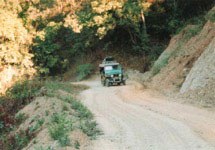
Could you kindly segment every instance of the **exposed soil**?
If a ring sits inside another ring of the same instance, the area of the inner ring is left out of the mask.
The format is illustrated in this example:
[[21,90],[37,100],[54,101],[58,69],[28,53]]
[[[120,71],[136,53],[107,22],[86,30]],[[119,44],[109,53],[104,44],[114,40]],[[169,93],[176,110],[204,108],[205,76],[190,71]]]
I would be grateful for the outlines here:
[[88,150],[174,150],[215,150],[215,112],[169,101],[164,97],[150,90],[142,90],[140,85],[134,82],[129,82],[129,84],[125,86],[102,87],[98,78],[92,80],[83,82],[81,83],[90,86],[90,88],[82,93],[81,97],[86,106],[93,112],[100,128],[104,131],[104,135],[100,136],[97,140],[92,143]]
[[[160,68],[161,70],[155,75],[151,75],[151,77],[150,82],[145,82],[145,83],[148,87],[162,91],[168,94],[174,92],[178,92],[183,84],[187,76],[197,60],[207,48],[211,43],[215,36],[215,23],[208,21],[200,32],[196,35],[192,37],[190,37],[185,33],[188,31],[192,30],[196,27],[194,26],[188,26],[177,35],[171,39],[170,43],[166,50],[162,53],[158,60],[154,63],[161,64],[163,64],[164,62],[164,66]],[[165,62],[165,58],[167,62],[166,61],[166,65]]]
[[[88,110],[83,108],[83,104],[78,105],[78,99],[76,99],[77,95],[82,91],[87,89],[88,87],[81,85],[71,85],[69,82],[65,83],[57,81],[47,81],[40,91],[40,97],[36,97],[32,102],[27,105],[17,113],[15,118],[19,118],[19,122],[14,129],[5,136],[8,140],[5,140],[2,148],[0,144],[0,150],[7,150],[11,149],[18,150],[22,149],[25,150],[40,150],[44,149],[59,150],[74,150],[78,148],[84,150],[91,141],[91,136],[95,136],[93,132],[90,136],[85,131],[84,133],[83,128],[93,130],[97,127],[93,126],[90,129],[86,127],[85,122],[86,120],[89,124],[94,121],[88,112]],[[74,107],[75,104],[82,108],[77,110]],[[89,114],[84,114],[89,117],[80,116],[80,113],[87,113]],[[65,129],[65,128],[69,128],[65,131],[68,133],[57,131]],[[67,141],[65,140],[67,136]]]
[[[35,121],[33,122],[31,121],[36,119],[35,118],[35,117],[40,118],[44,118],[45,121],[36,136],[23,150],[32,150],[39,149],[41,146],[44,149],[50,147],[54,150],[65,150],[63,149],[75,150],[74,145],[74,141],[78,141],[81,146],[80,147],[82,150],[86,146],[90,139],[84,133],[77,129],[74,130],[69,133],[69,138],[71,141],[71,146],[64,147],[60,147],[58,142],[55,140],[51,139],[47,126],[47,124],[53,114],[56,113],[62,112],[62,106],[66,106],[64,105],[70,106],[70,104],[61,101],[56,98],[47,98],[42,97],[38,98],[19,112],[19,113],[23,113],[28,116],[28,120],[27,118],[24,123],[15,131],[17,132],[21,131],[19,130],[26,131],[31,126],[35,126]],[[70,114],[74,113],[71,109],[69,112]],[[46,115],[46,111],[48,111],[50,115]]]

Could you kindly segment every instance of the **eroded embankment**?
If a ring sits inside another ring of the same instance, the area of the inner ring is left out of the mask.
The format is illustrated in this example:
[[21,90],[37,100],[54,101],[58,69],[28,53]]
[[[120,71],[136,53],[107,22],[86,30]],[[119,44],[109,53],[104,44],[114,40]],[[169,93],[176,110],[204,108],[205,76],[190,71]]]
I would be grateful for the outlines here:
[[[215,80],[214,76],[215,68],[214,62],[215,58],[215,46],[214,42],[215,38],[215,24],[214,19],[207,19],[212,14],[213,18],[215,13],[215,7],[206,15],[207,22],[202,29],[200,25],[189,25],[177,35],[172,38],[168,47],[159,58],[155,63],[150,72],[146,73],[140,77],[142,81],[147,87],[159,90],[166,94],[175,96],[177,95],[195,103],[206,106],[214,106],[215,104],[214,84]],[[180,93],[179,95],[176,93]]]
[[19,149],[27,150],[31,150],[40,149],[38,150],[49,149],[57,150],[66,149],[85,149],[92,139],[94,139],[100,132],[97,128],[97,124],[94,120],[93,115],[77,98],[77,95],[88,87],[81,85],[73,85],[69,82],[67,83],[56,81],[45,81],[44,87],[39,91],[38,95],[40,96],[27,105],[16,114],[16,118],[20,118],[20,124],[16,125],[12,131],[8,133],[6,132],[3,136],[6,140],[3,141],[2,146],[4,150],[21,150]]

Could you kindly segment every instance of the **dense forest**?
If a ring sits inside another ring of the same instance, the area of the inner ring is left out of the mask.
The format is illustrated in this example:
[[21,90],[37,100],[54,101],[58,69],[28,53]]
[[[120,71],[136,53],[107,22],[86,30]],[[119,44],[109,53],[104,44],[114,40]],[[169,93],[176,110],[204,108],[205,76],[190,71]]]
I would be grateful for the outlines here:
[[213,6],[213,0],[148,0],[99,0],[84,0],[80,1],[72,0],[51,0],[47,1],[43,0],[2,0],[0,3],[0,12],[1,16],[0,25],[0,36],[1,46],[0,65],[2,69],[9,66],[21,68],[20,74],[26,74],[33,73],[36,68],[39,74],[46,75],[54,75],[65,72],[67,68],[73,64],[75,57],[86,55],[90,51],[103,50],[114,51],[131,55],[142,55],[149,56],[151,60],[155,59],[162,51],[165,46],[168,42],[171,36],[178,32],[187,24],[198,24],[203,14]]

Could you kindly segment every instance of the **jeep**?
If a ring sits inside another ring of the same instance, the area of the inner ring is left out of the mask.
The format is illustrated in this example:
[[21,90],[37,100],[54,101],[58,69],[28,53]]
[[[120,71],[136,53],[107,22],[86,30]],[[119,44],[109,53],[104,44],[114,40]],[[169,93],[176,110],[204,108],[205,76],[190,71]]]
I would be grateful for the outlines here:
[[124,86],[126,83],[126,79],[124,75],[123,74],[122,68],[121,67],[119,63],[110,63],[108,64],[103,64],[102,67],[100,66],[101,81],[102,85],[109,87],[111,85],[115,84],[120,85],[122,83]]

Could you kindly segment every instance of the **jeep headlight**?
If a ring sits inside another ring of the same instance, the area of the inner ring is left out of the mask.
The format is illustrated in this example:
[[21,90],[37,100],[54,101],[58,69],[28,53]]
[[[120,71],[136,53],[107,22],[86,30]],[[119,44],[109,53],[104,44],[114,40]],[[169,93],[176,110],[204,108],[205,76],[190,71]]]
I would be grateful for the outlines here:
[[114,77],[114,75],[111,75],[111,77]]
[[105,77],[110,77],[110,75],[109,74],[105,74]]
[[123,74],[119,74],[119,77],[123,76],[121,75]]

